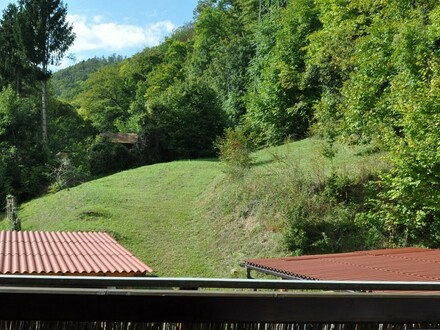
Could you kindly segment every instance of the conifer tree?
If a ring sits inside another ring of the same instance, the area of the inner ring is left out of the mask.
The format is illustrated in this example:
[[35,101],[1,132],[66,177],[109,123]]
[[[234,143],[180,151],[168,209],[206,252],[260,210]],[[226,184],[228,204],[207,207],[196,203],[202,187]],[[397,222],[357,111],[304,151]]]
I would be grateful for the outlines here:
[[65,53],[72,44],[75,37],[72,26],[67,21],[66,17],[67,13],[67,9],[62,0],[19,0],[18,4],[19,8],[18,20],[19,32],[19,41],[27,59],[34,68],[41,83],[42,91],[42,125],[43,141],[47,143],[48,134],[47,131],[47,81],[50,76],[49,65],[58,65]]
[[29,80],[30,74],[28,65],[22,50],[17,43],[17,21],[18,9],[15,4],[10,4],[3,12],[2,18],[0,20],[0,57],[2,60],[0,63],[0,87],[4,87],[9,84],[15,86],[16,93],[20,95],[22,88],[23,80]]

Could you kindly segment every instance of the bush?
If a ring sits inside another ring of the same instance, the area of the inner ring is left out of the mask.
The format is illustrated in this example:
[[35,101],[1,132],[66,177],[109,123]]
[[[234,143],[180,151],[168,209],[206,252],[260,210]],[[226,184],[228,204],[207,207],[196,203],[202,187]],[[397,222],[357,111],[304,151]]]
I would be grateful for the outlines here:
[[128,169],[135,164],[135,160],[129,149],[120,144],[113,143],[105,139],[103,140],[99,140],[91,146],[89,153],[89,170],[92,175],[100,175],[113,173]]
[[135,147],[134,151],[140,165],[151,164],[163,162],[171,160],[171,156],[167,149],[167,142],[163,131],[152,123],[148,121],[143,125],[143,128],[139,136],[138,141]]
[[53,193],[61,190],[66,188],[70,188],[80,184],[88,180],[89,176],[86,170],[82,166],[76,167],[71,162],[69,158],[59,159],[58,165],[52,168],[50,175],[52,183],[49,188],[49,192]]
[[219,159],[224,164],[225,172],[235,178],[243,177],[244,173],[252,166],[252,161],[251,152],[253,148],[250,140],[246,135],[243,128],[238,127],[236,128],[230,128],[226,129],[224,136],[216,139],[215,146],[219,152]]
[[376,192],[369,190],[370,184],[374,178],[371,174],[355,177],[349,177],[340,173],[333,172],[323,183],[316,184],[311,181],[305,181],[300,185],[296,184],[295,196],[286,208],[286,216],[287,226],[285,236],[287,248],[296,254],[334,253],[339,252],[367,249],[382,245],[383,237],[381,230],[374,222],[366,222],[361,216],[367,209],[367,200]]

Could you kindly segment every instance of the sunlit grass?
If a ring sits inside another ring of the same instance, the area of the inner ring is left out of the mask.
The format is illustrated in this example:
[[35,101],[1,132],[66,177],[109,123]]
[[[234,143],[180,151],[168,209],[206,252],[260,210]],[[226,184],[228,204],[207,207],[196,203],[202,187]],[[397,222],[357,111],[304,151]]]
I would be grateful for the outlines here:
[[[261,256],[281,256],[287,253],[282,245],[282,219],[266,219],[264,223],[252,214],[255,205],[243,198],[242,182],[232,182],[222,171],[222,165],[214,160],[179,161],[148,166],[123,172],[36,199],[21,206],[19,214],[24,230],[69,231],[106,231],[115,237],[120,243],[153,268],[158,276],[195,276],[216,277],[245,276],[239,264],[243,259]],[[261,189],[262,177],[272,176],[281,182],[285,166],[296,166],[313,178],[323,175],[331,168],[347,171],[361,171],[363,166],[368,167],[378,163],[379,155],[362,156],[362,149],[337,146],[338,151],[332,161],[323,157],[321,150],[323,143],[314,138],[257,151],[253,154],[254,165],[245,178],[248,189]],[[2,221],[0,227],[8,230],[9,222]]]

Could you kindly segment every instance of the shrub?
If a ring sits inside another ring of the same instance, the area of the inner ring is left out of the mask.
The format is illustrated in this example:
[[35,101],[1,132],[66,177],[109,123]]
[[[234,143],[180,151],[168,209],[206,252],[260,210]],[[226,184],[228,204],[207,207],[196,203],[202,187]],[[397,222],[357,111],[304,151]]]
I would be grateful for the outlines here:
[[81,183],[86,181],[89,177],[88,173],[82,166],[76,167],[71,162],[69,158],[59,159],[58,166],[53,167],[50,173],[51,180],[52,182],[49,188],[49,192],[53,193],[61,190],[66,188],[70,188],[75,186]]
[[129,149],[120,144],[113,143],[105,139],[103,140],[99,140],[92,145],[89,152],[89,170],[92,175],[100,175],[113,173],[131,168],[135,162],[135,160]]
[[333,171],[323,182],[315,183],[310,180],[303,181],[301,185],[296,183],[295,196],[291,196],[291,203],[286,207],[285,214],[287,225],[285,235],[286,246],[292,251],[297,254],[331,253],[367,249],[383,245],[383,231],[378,223],[365,221],[364,212],[369,211],[367,201],[378,192],[369,188],[375,177],[372,173],[356,176],[350,176]]
[[243,177],[244,173],[251,167],[252,163],[251,151],[253,150],[251,140],[246,135],[243,128],[238,127],[236,128],[230,128],[226,129],[224,136],[216,139],[215,146],[219,152],[219,159],[224,164],[225,172],[235,178]]
[[138,161],[140,165],[151,164],[163,162],[171,160],[171,156],[167,149],[167,143],[166,138],[162,130],[149,121],[148,121],[143,125],[143,129],[139,135],[138,141],[135,147],[134,152]]

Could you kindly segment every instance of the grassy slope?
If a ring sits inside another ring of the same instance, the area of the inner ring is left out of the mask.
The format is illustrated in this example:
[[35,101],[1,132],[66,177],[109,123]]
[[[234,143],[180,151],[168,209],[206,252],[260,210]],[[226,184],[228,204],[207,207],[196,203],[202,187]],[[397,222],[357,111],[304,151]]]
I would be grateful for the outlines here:
[[[216,195],[228,196],[229,185],[219,163],[214,161],[180,161],[149,166],[123,172],[84,184],[74,188],[40,198],[23,205],[20,212],[20,216],[24,230],[61,230],[106,231],[112,234],[119,242],[152,267],[160,276],[203,276],[210,277],[243,275],[238,264],[242,259],[262,256],[277,256],[285,254],[281,245],[281,232],[257,224],[250,218],[236,219],[233,215],[220,220],[211,214],[217,203],[226,203],[216,199]],[[328,164],[320,156],[321,143],[315,140],[309,139],[282,146],[263,150],[255,153],[255,165],[252,173],[276,173],[276,168],[280,163],[294,163],[314,175],[325,170]],[[334,161],[336,167],[357,170],[369,162],[369,157],[355,156],[355,150],[343,147]],[[234,203],[240,198],[231,192],[231,198],[226,201],[234,209]],[[6,229],[9,223],[2,221],[0,227]]]
[[110,232],[123,245],[161,274],[176,276],[187,275],[193,270],[198,270],[207,276],[213,275],[202,259],[193,255],[204,249],[193,234],[196,223],[191,220],[195,214],[196,202],[207,186],[220,172],[218,163],[207,161],[183,161],[150,166],[124,172],[81,185],[77,187],[38,199],[24,205],[19,213],[24,230],[46,230],[51,231],[62,230],[99,231]]

